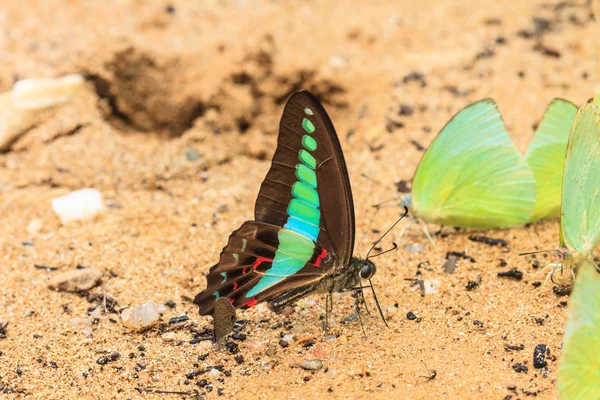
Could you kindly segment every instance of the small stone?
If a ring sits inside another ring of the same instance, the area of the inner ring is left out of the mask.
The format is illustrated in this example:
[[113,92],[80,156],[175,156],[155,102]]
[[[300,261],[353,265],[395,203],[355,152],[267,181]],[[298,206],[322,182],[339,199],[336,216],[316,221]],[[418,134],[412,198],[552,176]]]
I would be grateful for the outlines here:
[[283,348],[285,348],[289,347],[289,343],[283,339],[279,341],[279,345]]
[[335,379],[338,375],[338,371],[335,369],[330,369],[327,373],[328,378],[331,379]]
[[550,351],[545,344],[537,344],[534,350],[533,359],[533,366],[537,369],[545,368],[547,365],[546,356],[550,355]]
[[172,309],[176,308],[176,304],[173,300],[169,300],[164,303],[165,306]]
[[31,220],[26,229],[28,233],[32,234],[36,233],[40,231],[42,227],[42,221],[38,219]]
[[168,343],[175,341],[177,337],[175,333],[176,332],[168,332],[162,335],[163,342],[164,341]]
[[397,307],[391,306],[386,306],[383,311],[386,319],[390,319],[397,313],[398,309]]
[[121,314],[121,318],[124,325],[129,328],[136,330],[142,330],[152,326],[159,321],[159,313],[156,304],[153,302],[147,302],[136,307],[123,310]]
[[218,369],[214,368],[209,371],[209,376],[210,374],[211,378],[216,379],[220,376],[221,372]]
[[526,373],[528,372],[528,368],[525,364],[521,363],[517,363],[512,366],[512,368],[518,373]]
[[308,360],[303,362],[302,362],[300,366],[304,369],[306,370],[310,370],[314,371],[319,370],[323,368],[323,362],[320,360]]
[[423,245],[420,243],[413,243],[405,246],[404,245],[404,250],[414,254],[423,252],[425,249],[424,245]]
[[90,268],[71,270],[55,276],[48,282],[48,288],[60,291],[73,292],[77,292],[89,290],[96,286],[99,282],[103,274],[97,269],[91,266]]
[[407,319],[413,321],[418,319],[418,317],[411,311],[409,311],[406,316]]
[[201,157],[197,150],[194,148],[190,146],[187,146],[185,150],[185,156],[187,161],[193,162],[199,160]]
[[293,314],[295,312],[295,308],[290,306],[286,306],[281,312],[281,314],[285,316],[289,316]]
[[66,102],[85,91],[85,80],[81,74],[72,74],[56,78],[45,78],[25,79],[17,81],[13,86],[12,91],[12,97],[14,102],[15,108],[23,110],[37,109],[49,107]]
[[95,189],[87,188],[72,192],[62,196],[52,199],[52,207],[54,211],[60,219],[63,225],[75,220],[83,220],[92,218],[104,209],[102,193]]

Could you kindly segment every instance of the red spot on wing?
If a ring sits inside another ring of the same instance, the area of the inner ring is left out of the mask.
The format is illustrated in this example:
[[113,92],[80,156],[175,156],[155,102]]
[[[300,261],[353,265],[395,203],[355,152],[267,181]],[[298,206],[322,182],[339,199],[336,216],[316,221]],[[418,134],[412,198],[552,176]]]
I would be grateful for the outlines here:
[[235,300],[234,298],[229,298],[231,304],[233,304]]
[[259,303],[258,302],[254,297],[243,305],[249,308],[254,306]]
[[319,267],[322,261],[328,254],[328,252],[323,248],[320,254],[316,259],[314,263],[313,263],[315,267]]
[[246,268],[243,268],[242,273],[244,276],[247,272],[247,269],[249,269],[245,267]]
[[259,267],[261,263],[266,261],[267,262],[271,262],[272,260],[267,258],[259,257],[257,257],[255,261],[252,265],[252,268],[255,270]]
[[238,282],[234,282],[233,285],[233,290],[235,291],[238,287],[239,286]]

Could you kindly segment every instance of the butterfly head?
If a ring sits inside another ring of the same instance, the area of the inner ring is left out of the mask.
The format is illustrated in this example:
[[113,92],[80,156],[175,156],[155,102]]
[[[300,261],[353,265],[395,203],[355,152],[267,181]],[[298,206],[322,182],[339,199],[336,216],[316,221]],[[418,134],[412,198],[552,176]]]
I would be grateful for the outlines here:
[[376,267],[374,263],[367,259],[368,260],[360,260],[362,261],[362,265],[360,268],[359,273],[359,277],[362,279],[369,279],[373,277],[373,276],[376,272]]

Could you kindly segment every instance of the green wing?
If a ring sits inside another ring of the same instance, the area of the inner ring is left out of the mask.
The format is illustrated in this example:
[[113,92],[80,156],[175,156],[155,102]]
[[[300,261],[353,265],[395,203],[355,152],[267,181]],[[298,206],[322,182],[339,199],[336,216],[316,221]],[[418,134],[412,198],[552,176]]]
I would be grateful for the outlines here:
[[562,174],[563,173],[565,156],[571,126],[577,112],[577,107],[569,101],[557,98],[550,103],[535,134],[526,154],[526,159],[534,174],[537,192],[535,209],[529,221],[531,221],[560,215]]
[[441,131],[425,153],[414,176],[412,195],[413,213],[427,222],[448,225],[477,228],[496,228],[525,224],[533,211],[535,203],[535,183],[533,174],[522,155],[510,140],[495,102],[489,98],[469,105],[454,116]]
[[557,388],[561,399],[586,400],[600,399],[600,277],[593,262],[584,260],[579,268],[574,290],[569,301],[569,312],[568,323],[563,342],[563,350],[557,373]]
[[587,258],[598,244],[600,236],[600,200],[598,191],[600,187],[600,126],[597,106],[592,99],[579,108],[571,130],[566,155],[562,190],[561,231],[565,246],[571,251],[575,250],[580,258]]

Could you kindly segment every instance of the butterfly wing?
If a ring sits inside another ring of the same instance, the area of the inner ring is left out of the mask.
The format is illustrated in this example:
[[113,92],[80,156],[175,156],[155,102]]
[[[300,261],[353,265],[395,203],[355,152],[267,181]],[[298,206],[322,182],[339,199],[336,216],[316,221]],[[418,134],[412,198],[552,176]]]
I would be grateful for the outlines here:
[[247,308],[264,301],[272,301],[275,308],[288,303],[277,299],[298,297],[311,291],[315,284],[329,274],[338,266],[348,264],[352,254],[354,239],[354,220],[352,196],[347,172],[340,145],[332,123],[321,105],[310,93],[303,91],[292,95],[285,107],[280,126],[278,145],[269,171],[261,187],[255,206],[255,221],[249,221],[231,235],[227,246],[223,249],[219,263],[212,267],[207,278],[207,289],[195,297],[202,315],[212,314],[216,298],[226,296],[236,308]]
[[600,116],[597,104],[591,99],[579,108],[571,129],[566,155],[563,178],[561,216],[561,232],[564,243],[568,249],[577,251],[581,257],[587,258],[598,244],[600,237],[600,200],[598,191],[600,187],[600,127]]
[[557,98],[550,103],[529,146],[525,157],[534,174],[537,192],[535,208],[530,221],[556,216],[560,213],[562,177],[566,150],[571,126],[577,112],[577,107],[569,101]]
[[532,213],[535,202],[535,183],[532,171],[509,137],[495,102],[489,98],[469,105],[454,116],[441,131],[425,153],[418,167],[413,180],[412,199],[413,211],[415,215],[431,223],[474,228],[498,228],[525,224]]
[[597,267],[591,262],[586,260],[579,266],[574,289],[569,302],[569,312],[567,328],[563,340],[562,354],[557,371],[557,388],[561,399],[600,399],[600,352],[600,276],[597,271]]
[[[306,172],[309,186],[314,181],[320,204],[321,219],[320,224],[321,231],[317,237],[324,247],[331,250],[342,265],[347,265],[352,255],[355,231],[354,208],[349,178],[341,147],[333,125],[325,110],[316,98],[307,91],[301,91],[292,95],[285,106],[279,129],[278,145],[269,171],[261,187],[255,206],[255,220],[283,227],[290,222],[290,204],[294,198],[294,184],[299,189],[304,189],[297,181],[303,182],[303,176]],[[316,180],[307,172],[305,167],[315,170]]]
[[249,221],[231,234],[228,244],[221,253],[219,263],[211,268],[207,277],[207,288],[196,296],[194,303],[198,305],[201,315],[212,315],[216,300],[224,297],[229,299],[235,308],[248,308],[262,302],[276,299],[292,289],[311,285],[319,281],[335,267],[328,251],[305,236],[273,225]]

